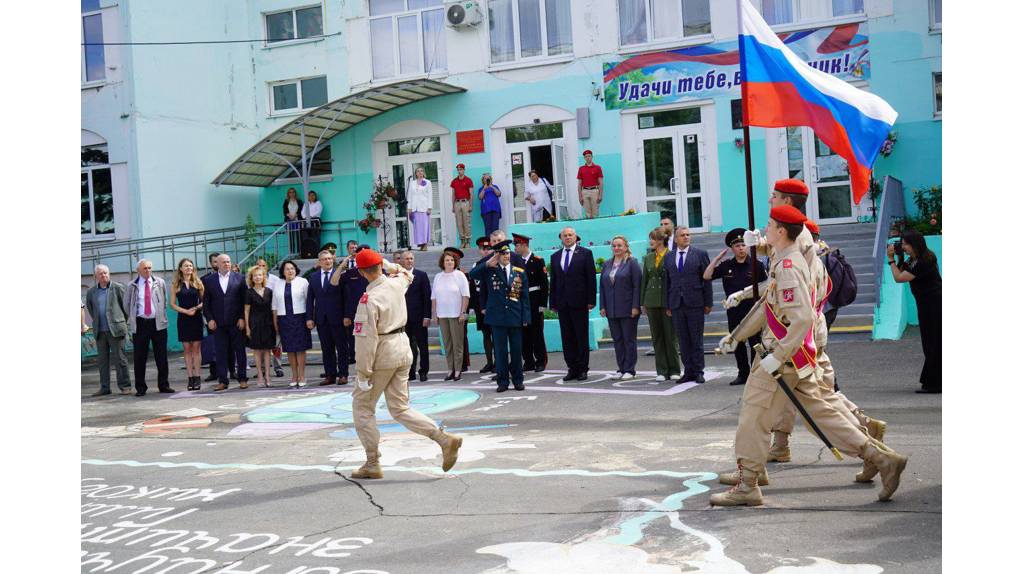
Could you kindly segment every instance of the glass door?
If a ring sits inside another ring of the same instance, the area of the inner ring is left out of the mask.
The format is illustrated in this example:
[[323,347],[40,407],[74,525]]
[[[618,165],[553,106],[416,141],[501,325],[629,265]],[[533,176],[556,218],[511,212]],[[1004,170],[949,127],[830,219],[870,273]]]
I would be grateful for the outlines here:
[[527,167],[528,155],[524,146],[516,145],[509,147],[510,151],[509,157],[512,189],[508,190],[512,195],[511,201],[513,214],[511,223],[525,223],[529,221],[529,215],[527,211],[527,203],[524,196],[525,192],[525,178],[529,168]]
[[678,128],[678,141],[677,146],[680,150],[682,155],[682,166],[681,184],[677,184],[676,191],[683,209],[679,213],[677,224],[684,222],[691,231],[708,231],[703,208],[703,169],[704,159],[702,135],[699,126],[686,126]]
[[679,222],[680,203],[677,191],[677,161],[678,153],[675,134],[668,132],[645,134],[642,139],[645,207],[646,212],[658,212],[661,217],[669,217]]
[[552,168],[553,177],[551,183],[554,189],[553,205],[555,207],[557,220],[565,220],[569,218],[568,202],[566,193],[565,172],[565,161],[564,146],[560,143],[552,143],[551,148],[553,170]]
[[423,168],[426,178],[432,185],[431,230],[431,245],[441,245],[444,241],[441,213],[441,192],[439,184],[438,162],[431,159],[418,159],[414,157],[405,157],[390,160],[390,173],[398,195],[395,202],[395,208],[391,210],[389,223],[392,231],[389,233],[396,233],[399,248],[410,248],[411,229],[407,209],[407,191],[417,168]]
[[663,217],[670,217],[680,226],[687,226],[693,231],[707,231],[703,208],[703,169],[702,134],[698,126],[682,126],[672,128],[646,129],[641,133],[645,204],[646,212],[658,212]]
[[801,179],[808,185],[809,193],[807,208],[807,216],[822,224],[839,223],[848,223],[856,221],[852,192],[846,160],[841,157],[815,136],[811,128],[801,127],[791,127],[786,129],[787,152],[789,169],[789,177]]

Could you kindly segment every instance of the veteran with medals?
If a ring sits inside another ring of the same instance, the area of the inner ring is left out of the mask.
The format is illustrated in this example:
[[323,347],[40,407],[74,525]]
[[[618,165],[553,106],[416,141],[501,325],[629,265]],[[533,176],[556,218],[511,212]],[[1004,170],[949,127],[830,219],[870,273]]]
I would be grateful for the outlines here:
[[524,390],[522,350],[522,329],[530,324],[531,318],[528,280],[524,268],[512,266],[510,245],[512,241],[504,240],[494,246],[494,254],[489,258],[481,260],[470,273],[471,278],[480,282],[482,290],[487,291],[485,321],[492,331],[496,368],[497,393],[507,391],[510,383],[518,390]]

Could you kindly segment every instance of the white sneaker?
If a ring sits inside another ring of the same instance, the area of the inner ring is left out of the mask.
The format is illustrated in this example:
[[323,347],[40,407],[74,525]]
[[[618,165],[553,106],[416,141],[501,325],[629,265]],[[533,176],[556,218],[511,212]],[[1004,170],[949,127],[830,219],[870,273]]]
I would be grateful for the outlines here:
[[617,380],[621,380],[623,378],[624,374],[620,372],[617,372],[611,377]]
[[297,384],[298,387],[305,387],[306,385],[306,381],[304,380],[300,381]]
[[623,373],[620,379],[625,380],[633,379],[634,375],[631,373],[626,372],[628,373]]
[[659,376],[656,376],[655,381],[659,382],[663,382],[667,380],[665,376],[661,375],[657,375]]
[[293,388],[298,386],[298,384],[296,381],[292,381],[289,383],[289,387],[293,387]]

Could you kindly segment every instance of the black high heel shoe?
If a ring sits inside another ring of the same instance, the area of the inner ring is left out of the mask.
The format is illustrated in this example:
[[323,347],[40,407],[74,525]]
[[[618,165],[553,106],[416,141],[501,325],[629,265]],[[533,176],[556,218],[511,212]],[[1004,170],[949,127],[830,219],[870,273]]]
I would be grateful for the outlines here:
[[461,379],[461,373],[462,375],[461,371],[460,373],[454,375],[453,381],[460,381]]
[[447,381],[453,380],[455,377],[454,372],[450,372],[445,378],[444,380]]

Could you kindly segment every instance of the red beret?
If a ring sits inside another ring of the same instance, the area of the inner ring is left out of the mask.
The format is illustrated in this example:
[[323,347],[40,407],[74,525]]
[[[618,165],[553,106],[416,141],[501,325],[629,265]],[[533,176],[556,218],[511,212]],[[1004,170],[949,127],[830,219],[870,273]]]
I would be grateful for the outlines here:
[[774,190],[784,193],[807,196],[809,192],[805,183],[798,179],[783,179],[776,182],[774,186]]
[[804,223],[807,228],[811,233],[816,234],[820,234],[819,228],[817,224],[813,220],[807,219]]
[[588,150],[584,150],[583,154],[584,156],[590,154],[588,155],[593,155],[593,153],[591,150],[587,149]]
[[456,165],[457,170],[458,169],[465,169],[465,165],[462,163],[460,163]]
[[804,223],[808,218],[796,208],[790,205],[783,205],[772,208],[770,212],[770,218],[780,223],[789,224],[799,224]]
[[361,249],[356,255],[356,266],[360,269],[366,269],[378,265],[382,263],[382,256],[378,253],[371,249]]

